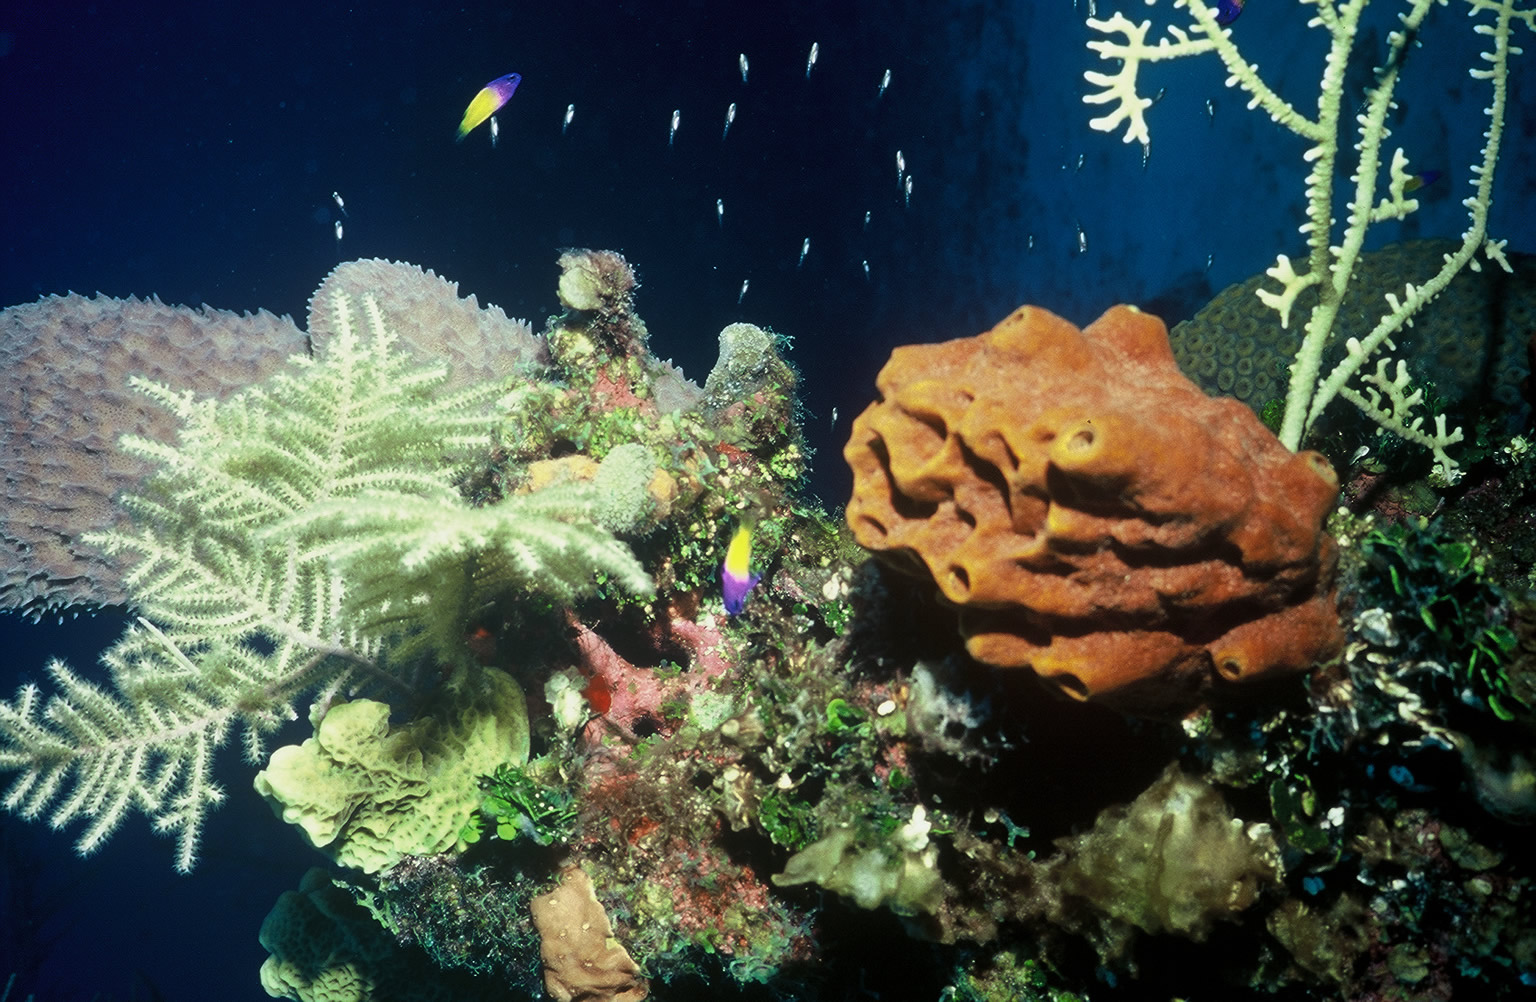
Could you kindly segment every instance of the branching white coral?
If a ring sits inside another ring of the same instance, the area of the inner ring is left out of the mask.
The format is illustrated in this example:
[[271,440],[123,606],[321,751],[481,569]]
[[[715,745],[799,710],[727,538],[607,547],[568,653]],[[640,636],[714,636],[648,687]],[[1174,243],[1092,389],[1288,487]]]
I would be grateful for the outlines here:
[[[1448,432],[1444,414],[1435,416],[1435,429],[1433,433],[1423,432],[1424,416],[1414,413],[1424,396],[1424,390],[1412,386],[1405,361],[1397,360],[1395,375],[1389,372],[1390,360],[1379,359],[1375,372],[1364,375],[1361,380],[1365,385],[1363,392],[1347,386],[1341,388],[1340,395],[1351,402],[1380,427],[1416,444],[1431,450],[1435,458],[1437,475],[1448,483],[1454,481],[1456,465],[1445,451],[1445,447],[1459,442],[1464,438],[1460,428]],[[1352,355],[1363,354],[1358,340],[1351,338],[1347,343],[1347,350]]]
[[[1405,297],[1387,296],[1388,309],[1368,336],[1354,343],[1342,362],[1326,375],[1321,372],[1323,356],[1334,334],[1338,313],[1370,225],[1408,217],[1419,205],[1409,194],[1408,157],[1398,148],[1384,168],[1381,160],[1400,71],[1410,48],[1420,44],[1422,27],[1431,7],[1449,0],[1410,0],[1399,29],[1388,34],[1388,52],[1358,122],[1357,165],[1345,226],[1335,245],[1332,208],[1343,130],[1341,107],[1344,74],[1368,0],[1300,0],[1317,11],[1307,27],[1327,31],[1330,43],[1321,76],[1316,117],[1307,117],[1279,98],[1216,21],[1215,11],[1206,0],[1174,0],[1173,8],[1186,10],[1193,21],[1186,27],[1169,26],[1169,36],[1154,47],[1146,42],[1150,21],[1137,25],[1118,13],[1109,19],[1088,18],[1088,27],[1104,35],[1123,35],[1123,41],[1093,40],[1087,46],[1104,59],[1120,59],[1119,73],[1085,73],[1088,82],[1102,89],[1083,98],[1094,105],[1116,102],[1114,111],[1089,122],[1098,131],[1112,131],[1125,124],[1127,141],[1151,142],[1144,113],[1152,104],[1136,90],[1143,63],[1214,52],[1228,69],[1227,84],[1249,94],[1249,108],[1263,108],[1277,124],[1312,142],[1303,157],[1311,166],[1306,181],[1307,220],[1301,228],[1310,246],[1305,270],[1298,272],[1285,254],[1266,273],[1280,283],[1279,291],[1260,289],[1256,295],[1287,325],[1300,292],[1315,285],[1319,291],[1295,359],[1279,438],[1294,450],[1334,396],[1344,396],[1377,424],[1433,450],[1440,473],[1453,482],[1458,470],[1444,448],[1460,439],[1460,430],[1446,431],[1442,416],[1433,435],[1421,432],[1422,418],[1407,419],[1406,413],[1423,395],[1407,392],[1405,367],[1389,378],[1382,359],[1374,375],[1360,376],[1364,365],[1465,268],[1478,268],[1477,251],[1508,271],[1502,243],[1487,237],[1487,222],[1507,103],[1509,57],[1522,51],[1510,42],[1516,21],[1536,32],[1536,9],[1515,0],[1465,0],[1469,16],[1492,15],[1492,23],[1476,23],[1472,30],[1492,40],[1491,49],[1480,54],[1485,66],[1470,68],[1472,78],[1490,84],[1489,125],[1479,161],[1469,167],[1475,193],[1464,201],[1470,220],[1459,247],[1435,274],[1405,288]],[[1377,201],[1378,175],[1385,172],[1387,194]],[[1347,385],[1358,375],[1364,390]]]
[[260,760],[263,736],[294,715],[300,697],[317,692],[323,706],[345,686],[384,685],[409,693],[414,681],[400,641],[410,634],[432,642],[465,628],[465,606],[505,584],[556,603],[593,588],[596,573],[634,592],[650,591],[651,582],[628,549],[596,521],[597,501],[577,486],[519,495],[491,508],[471,509],[454,486],[467,460],[490,446],[499,381],[446,392],[446,365],[419,366],[399,350],[372,297],[363,299],[361,324],[349,296],[334,301],[336,331],[318,358],[296,356],[287,370],[220,403],[141,380],[139,388],[172,410],[183,423],[176,444],[127,436],[122,448],[160,464],[140,496],[124,500],[136,524],[93,537],[105,550],[138,558],[125,580],[142,618],[105,656],[111,688],[90,682],[55,660],[48,668],[56,694],[25,685],[11,701],[0,700],[0,770],[18,773],[0,805],[29,819],[46,812],[55,828],[83,820],[77,850],[91,853],[134,811],[177,837],[176,869],[192,869],[203,819],[224,794],[212,779],[212,757],[236,728],[243,728],[246,759]]
[[1169,32],[1173,40],[1162,39],[1156,47],[1149,47],[1144,40],[1152,22],[1145,21],[1138,25],[1116,11],[1109,19],[1088,18],[1088,27],[1107,35],[1120,32],[1126,40],[1122,43],[1105,40],[1090,41],[1087,46],[1105,60],[1120,59],[1122,64],[1120,71],[1113,75],[1087,70],[1084,74],[1086,81],[1104,90],[1084,96],[1084,103],[1096,104],[1116,103],[1106,115],[1090,120],[1090,126],[1099,131],[1114,132],[1122,122],[1126,124],[1125,142],[1150,143],[1150,134],[1143,113],[1154,101],[1137,94],[1136,85],[1140,64],[1199,54],[1213,50],[1210,40],[1191,39],[1187,33],[1176,27],[1170,27]]

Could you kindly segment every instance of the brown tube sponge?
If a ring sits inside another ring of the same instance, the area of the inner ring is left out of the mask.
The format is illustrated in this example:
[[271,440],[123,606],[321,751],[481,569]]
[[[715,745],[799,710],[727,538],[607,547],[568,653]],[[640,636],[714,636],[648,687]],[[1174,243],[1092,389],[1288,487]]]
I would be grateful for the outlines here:
[[571,865],[562,869],[558,885],[546,894],[534,898],[531,903],[533,922],[539,932],[547,993],[558,1002],[639,1002],[648,996],[648,982],[623,946],[614,938],[609,918],[596,896],[591,880],[579,866]]

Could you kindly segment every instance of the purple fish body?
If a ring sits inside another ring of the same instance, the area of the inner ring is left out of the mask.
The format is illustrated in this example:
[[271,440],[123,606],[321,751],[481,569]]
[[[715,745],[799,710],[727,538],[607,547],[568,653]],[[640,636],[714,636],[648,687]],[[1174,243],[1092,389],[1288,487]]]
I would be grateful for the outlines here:
[[1242,12],[1246,0],[1219,0],[1216,4],[1216,20],[1218,24],[1223,26],[1228,25],[1235,21]]
[[726,568],[722,568],[722,598],[726,613],[733,617],[742,613],[748,594],[761,578],[759,574],[738,575]]
[[510,73],[493,80],[487,84],[486,88],[494,91],[499,105],[504,105],[513,95],[521,80],[521,75],[517,73]]

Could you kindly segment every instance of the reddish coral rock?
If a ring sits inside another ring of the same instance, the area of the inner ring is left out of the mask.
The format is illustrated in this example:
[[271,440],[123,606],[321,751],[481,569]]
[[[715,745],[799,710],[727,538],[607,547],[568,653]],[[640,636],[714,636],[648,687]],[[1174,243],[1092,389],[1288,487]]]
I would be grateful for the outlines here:
[[1163,322],[1132,307],[1118,305],[1084,331],[1039,308],[1023,307],[985,335],[897,349],[876,380],[882,398],[857,418],[844,453],[856,480],[846,517],[859,542],[897,568],[932,580],[958,610],[969,653],[1000,668],[1029,667],[1071,696],[1145,710],[1192,705],[1219,679],[1244,680],[1268,673],[1303,670],[1336,652],[1341,642],[1334,595],[1335,543],[1320,527],[1338,492],[1337,477],[1321,454],[1289,452],[1241,402],[1208,397],[1177,369]]
[[[658,624],[658,639],[663,636],[686,651],[691,665],[689,671],[661,673],[654,667],[637,666],[616,652],[606,639],[571,616],[575,645],[579,658],[576,666],[589,682],[582,692],[607,726],[616,727],[620,733],[633,739],[638,726],[643,733],[672,734],[675,722],[668,721],[667,704],[686,704],[700,693],[714,688],[731,668],[718,628],[703,626],[678,617]],[[605,727],[593,720],[584,731],[588,743],[600,745]]]

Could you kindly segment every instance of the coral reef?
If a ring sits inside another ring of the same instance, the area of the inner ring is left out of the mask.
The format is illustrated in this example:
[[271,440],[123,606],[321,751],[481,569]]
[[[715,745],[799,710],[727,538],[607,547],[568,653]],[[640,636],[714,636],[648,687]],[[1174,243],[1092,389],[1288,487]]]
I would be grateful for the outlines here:
[[[469,458],[490,448],[496,383],[439,393],[447,374],[441,363],[421,367],[400,351],[375,299],[332,301],[334,333],[314,358],[295,354],[284,371],[221,402],[139,378],[134,386],[182,421],[178,444],[125,435],[121,450],[159,466],[139,491],[118,501],[133,518],[125,528],[85,537],[113,558],[138,557],[126,578],[140,621],[105,656],[115,692],[110,694],[57,661],[48,669],[63,693],[46,699],[36,686],[24,686],[14,701],[0,704],[0,768],[20,771],[3,802],[29,818],[51,806],[54,825],[89,818],[77,846],[91,852],[135,809],[178,835],[177,866],[191,869],[202,820],[224,794],[212,777],[213,754],[236,723],[244,726],[246,759],[258,761],[264,736],[292,716],[299,696],[321,688],[323,701],[354,680],[413,695],[423,665],[400,649],[386,668],[385,647],[402,636],[418,635],[427,643],[466,628],[464,603],[481,598],[462,570],[436,580],[440,602],[424,602],[394,526],[404,512],[432,511],[434,531],[454,537],[456,518],[476,518],[455,487]],[[500,514],[543,545],[520,545],[521,571],[537,579],[570,580],[613,565],[620,543],[595,526],[571,536],[550,533],[551,513],[537,494],[508,500]],[[337,565],[352,554],[347,572],[385,583],[373,590],[345,587]],[[455,549],[468,559],[506,537],[494,535]],[[340,508],[353,527],[317,524]],[[345,535],[347,554],[332,556],[338,535]],[[546,560],[569,569],[538,575]],[[448,664],[468,658],[459,643]],[[409,543],[432,552],[419,536]],[[650,583],[631,571],[631,584]]]
[[[1262,889],[1275,883],[1281,870],[1278,848],[1266,824],[1247,825],[1232,816],[1221,793],[1205,781],[1184,774],[1175,764],[1128,805],[1104,810],[1090,832],[1057,843],[1065,851],[1051,863],[1062,894],[1063,925],[1087,924],[1106,954],[1121,954],[1125,935],[1115,924],[1126,923],[1148,933],[1170,933],[1204,942],[1216,921],[1229,920],[1255,903]],[[1091,919],[1070,914],[1085,907],[1098,910]]]
[[892,853],[877,847],[858,849],[854,831],[842,827],[787,859],[782,873],[774,875],[772,882],[780,887],[811,883],[851,898],[860,908],[871,909],[887,906],[900,915],[938,911],[943,886],[935,869],[937,850],[928,850],[927,832],[931,827],[920,804],[897,842],[901,851]]
[[444,386],[455,390],[538,371],[549,362],[547,347],[525,321],[511,318],[495,304],[480,306],[475,296],[459,297],[457,285],[415,265],[374,258],[342,262],[327,275],[310,299],[306,328],[315,351],[338,333],[334,318],[334,303],[340,300],[362,301],[372,296],[390,328],[396,331],[402,345],[417,361],[445,363],[449,372]]
[[169,306],[153,300],[53,296],[0,311],[0,372],[7,383],[0,390],[0,455],[6,492],[0,514],[0,606],[36,616],[58,607],[124,604],[130,596],[122,581],[123,564],[82,539],[87,533],[126,528],[126,513],[113,503],[118,494],[135,489],[155,467],[147,458],[113,448],[123,434],[169,442],[177,430],[176,414],[128,386],[130,375],[221,401],[279,371],[290,356],[320,352],[337,333],[334,304],[373,299],[400,346],[422,363],[447,363],[447,385],[459,389],[546,362],[548,352],[524,322],[510,320],[500,309],[457,297],[457,286],[417,267],[374,259],[343,263],[328,276],[311,300],[307,336],[288,317]]
[[[262,930],[267,992],[307,1002],[456,998],[920,998],[1062,1002],[1090,997],[1373,998],[1518,997],[1536,978],[1536,918],[1523,828],[1536,813],[1530,743],[1536,716],[1536,613],[1519,519],[1476,515],[1529,500],[1533,451],[1514,442],[1488,456],[1502,484],[1451,502],[1468,528],[1334,512],[1332,471],[1315,456],[1289,454],[1240,402],[1209,400],[1178,374],[1159,321],[1122,307],[1085,331],[1029,308],[982,337],[897,352],[849,450],[860,484],[849,524],[794,496],[806,461],[785,338],[744,323],[721,332],[721,358],[701,388],[651,353],[629,266],[616,253],[571,251],[562,258],[563,312],[530,344],[430,273],[371,261],[341,267],[317,297],[318,353],[221,402],[145,383],[182,423],[180,443],[126,441],[159,466],[123,529],[97,539],[150,561],[125,579],[143,618],[109,656],[113,694],[57,664],[58,695],[28,689],[0,707],[0,764],[21,772],[6,806],[86,819],[90,850],[134,807],[181,837],[178,865],[190,867],[202,817],[221,794],[205,765],[235,723],[246,725],[246,755],[307,696],[315,737],[277,752],[257,783],[335,864],[282,896]],[[446,368],[397,353],[393,325],[430,316],[442,351],[473,366],[475,339],[493,339],[516,360],[450,387]],[[730,538],[753,524],[752,598],[728,615],[719,577]],[[967,653],[1061,671],[1055,687],[1090,699],[1062,700]],[[401,310],[347,280],[406,289]],[[1270,683],[1228,687],[1223,672]]]
[[845,454],[856,479],[846,517],[858,540],[899,570],[931,578],[959,616],[971,656],[998,667],[1029,667],[1070,695],[1150,708],[1193,703],[1214,683],[1305,669],[1339,648],[1332,587],[1335,546],[1320,526],[1338,491],[1332,470],[1320,454],[1290,454],[1240,403],[1206,397],[1177,370],[1161,321],[1128,307],[1113,308],[1084,332],[1038,308],[1024,307],[985,335],[933,345],[898,348],[877,379],[882,399],[856,418]]
[[401,953],[420,949],[438,973],[467,973],[504,994],[509,985],[533,996],[542,986],[539,940],[530,909],[532,899],[547,888],[547,874],[494,865],[466,864],[460,855],[409,856],[371,880],[339,881],[395,941]]
[[437,970],[420,950],[403,949],[344,886],[334,881],[323,869],[315,868],[306,872],[297,891],[284,891],[261,926],[259,941],[270,955],[260,969],[261,984],[270,996],[308,1002],[475,1002],[506,997],[499,986],[483,984],[459,972]]
[[84,533],[125,527],[128,516],[113,503],[119,494],[137,487],[154,467],[150,460],[114,449],[120,435],[131,434],[163,441],[175,436],[176,415],[128,386],[130,375],[178,386],[191,375],[199,392],[220,401],[272,374],[293,354],[307,351],[304,335],[287,317],[167,306],[157,300],[90,298],[69,294],[5,309],[0,317],[0,450],[5,472],[0,508],[0,605],[35,617],[60,607],[122,604],[127,598],[121,563],[82,541]]
[[271,954],[261,967],[261,984],[270,996],[299,999],[303,1002],[362,1002],[372,998],[378,977],[376,968],[394,954],[393,944],[344,891],[334,885],[324,870],[311,868],[304,877],[298,891],[284,891],[263,923],[259,936],[261,944]]
[[[1358,133],[1344,228],[1335,236],[1336,191],[1341,187],[1341,157],[1347,157],[1344,78],[1357,51],[1365,0],[1303,0],[1318,11],[1306,24],[1327,38],[1328,47],[1320,76],[1315,117],[1306,116],[1277,91],[1240,49],[1219,10],[1205,0],[1175,0],[1190,19],[1167,27],[1168,36],[1149,46],[1150,20],[1137,24],[1118,11],[1105,20],[1090,16],[1086,25],[1103,36],[1087,43],[1090,50],[1119,65],[1114,73],[1087,71],[1083,77],[1097,89],[1082,98],[1087,104],[1111,106],[1089,126],[1106,133],[1125,127],[1124,141],[1138,141],[1149,156],[1151,138],[1145,114],[1154,100],[1140,96],[1140,72],[1145,64],[1214,53],[1228,72],[1227,84],[1249,95],[1249,110],[1262,109],[1277,125],[1306,141],[1306,259],[1299,272],[1284,252],[1265,274],[1281,284],[1279,290],[1258,288],[1256,297],[1275,312],[1284,329],[1303,292],[1317,290],[1295,352],[1278,436],[1288,449],[1297,449],[1333,398],[1343,396],[1375,425],[1432,452],[1440,481],[1450,484],[1460,476],[1459,464],[1445,450],[1464,438],[1461,428],[1448,428],[1445,413],[1433,414],[1433,430],[1425,430],[1424,390],[1415,388],[1402,358],[1395,365],[1380,355],[1464,269],[1480,270],[1479,255],[1507,273],[1514,271],[1504,251],[1506,241],[1490,237],[1487,227],[1509,96],[1510,59],[1523,51],[1512,42],[1519,25],[1536,32],[1536,10],[1515,0],[1468,0],[1469,17],[1489,16],[1472,27],[1489,45],[1468,73],[1490,89],[1482,147],[1467,176],[1474,193],[1465,200],[1467,227],[1455,249],[1384,298],[1387,306],[1361,338],[1340,339],[1339,320],[1371,227],[1408,218],[1420,205],[1411,195],[1422,182],[1401,147],[1387,155],[1398,87],[1437,0],[1413,0],[1386,39],[1386,51],[1372,70],[1372,83],[1353,118]],[[1324,356],[1342,341],[1344,355],[1325,373]]]
[[[1401,347],[1412,351],[1406,360],[1415,379],[1449,404],[1496,406],[1507,433],[1521,430],[1529,420],[1530,409],[1521,396],[1521,385],[1528,375],[1526,336],[1536,328],[1536,257],[1511,251],[1506,254],[1513,271],[1469,269],[1458,274],[1440,295],[1416,316],[1413,327],[1396,338]],[[1296,338],[1255,295],[1269,277],[1261,274],[1220,291],[1189,320],[1172,327],[1170,338],[1179,366],[1208,393],[1236,397],[1261,415],[1267,405],[1283,401]],[[1331,367],[1342,359],[1344,342],[1369,335],[1370,307],[1399,286],[1404,276],[1425,273],[1438,266],[1457,245],[1447,240],[1416,240],[1361,254],[1337,320],[1338,341],[1324,354],[1324,366]],[[1311,287],[1298,295],[1294,308],[1305,313],[1314,306],[1318,293]]]

